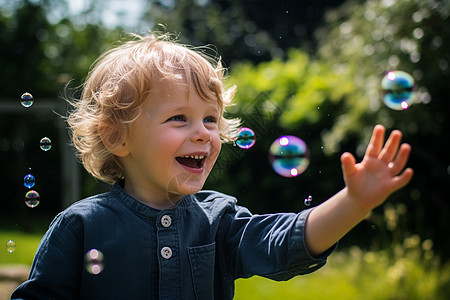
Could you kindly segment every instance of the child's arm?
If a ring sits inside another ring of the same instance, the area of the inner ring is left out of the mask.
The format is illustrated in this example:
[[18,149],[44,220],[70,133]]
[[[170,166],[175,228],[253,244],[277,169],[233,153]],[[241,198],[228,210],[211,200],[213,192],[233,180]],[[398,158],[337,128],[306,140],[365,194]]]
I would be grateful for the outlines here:
[[352,154],[344,153],[341,157],[343,175],[346,187],[328,200],[315,208],[308,217],[305,227],[305,239],[308,250],[314,256],[321,254],[328,249],[368,215],[370,211],[385,201],[390,194],[406,185],[412,177],[414,171],[408,167],[402,172],[407,162],[411,148],[409,144],[400,144],[402,133],[394,129],[383,148],[385,129],[382,125],[376,125],[363,160],[357,164]]

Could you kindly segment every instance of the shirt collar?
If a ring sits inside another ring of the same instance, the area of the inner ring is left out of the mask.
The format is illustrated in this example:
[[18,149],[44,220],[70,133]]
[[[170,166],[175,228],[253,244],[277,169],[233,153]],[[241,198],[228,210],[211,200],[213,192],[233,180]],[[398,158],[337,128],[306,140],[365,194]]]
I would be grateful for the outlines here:
[[172,218],[177,218],[183,210],[191,206],[196,196],[190,195],[186,195],[178,202],[176,206],[170,209],[162,210],[156,209],[144,204],[133,197],[124,191],[122,187],[124,182],[122,180],[115,183],[112,188],[110,192],[112,196],[118,199],[119,201],[136,214],[141,216],[147,218],[157,219],[162,213],[170,213],[172,216]]

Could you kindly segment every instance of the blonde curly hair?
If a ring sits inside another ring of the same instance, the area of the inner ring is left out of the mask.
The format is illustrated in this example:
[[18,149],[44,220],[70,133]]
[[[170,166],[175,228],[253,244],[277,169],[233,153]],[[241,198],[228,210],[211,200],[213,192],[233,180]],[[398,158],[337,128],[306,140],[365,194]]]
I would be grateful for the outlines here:
[[111,184],[124,177],[124,170],[113,152],[122,145],[127,137],[131,123],[139,117],[142,105],[152,89],[163,80],[175,81],[182,76],[184,82],[188,82],[205,101],[217,101],[222,116],[218,122],[222,142],[226,142],[234,140],[240,123],[238,119],[228,119],[224,117],[225,109],[231,103],[235,90],[235,86],[226,90],[223,86],[224,69],[219,60],[207,56],[195,48],[180,44],[169,34],[161,34],[153,33],[146,36],[133,35],[134,39],[126,42],[102,54],[93,65],[82,87],[82,94],[80,100],[68,101],[74,108],[69,114],[67,120],[72,137],[72,142],[78,152],[78,156],[86,170],[96,178]]

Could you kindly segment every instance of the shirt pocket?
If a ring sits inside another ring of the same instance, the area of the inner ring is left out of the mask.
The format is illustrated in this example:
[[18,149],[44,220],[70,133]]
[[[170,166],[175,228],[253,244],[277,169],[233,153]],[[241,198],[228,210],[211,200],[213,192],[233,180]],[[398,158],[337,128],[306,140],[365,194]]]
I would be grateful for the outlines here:
[[216,248],[215,242],[210,244],[201,246],[194,247],[190,247],[187,249],[192,276],[193,284],[194,289],[197,300],[210,300],[214,298],[214,277],[215,255],[215,246]]

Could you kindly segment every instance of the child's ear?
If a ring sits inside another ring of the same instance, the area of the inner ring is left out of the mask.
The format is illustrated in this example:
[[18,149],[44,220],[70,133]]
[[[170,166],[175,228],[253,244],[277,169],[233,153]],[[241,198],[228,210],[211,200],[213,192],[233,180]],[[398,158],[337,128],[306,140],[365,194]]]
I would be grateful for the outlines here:
[[126,140],[126,132],[121,133],[119,129],[112,125],[108,124],[99,125],[97,130],[102,141],[105,146],[110,152],[119,157],[124,157],[128,155],[129,151]]

